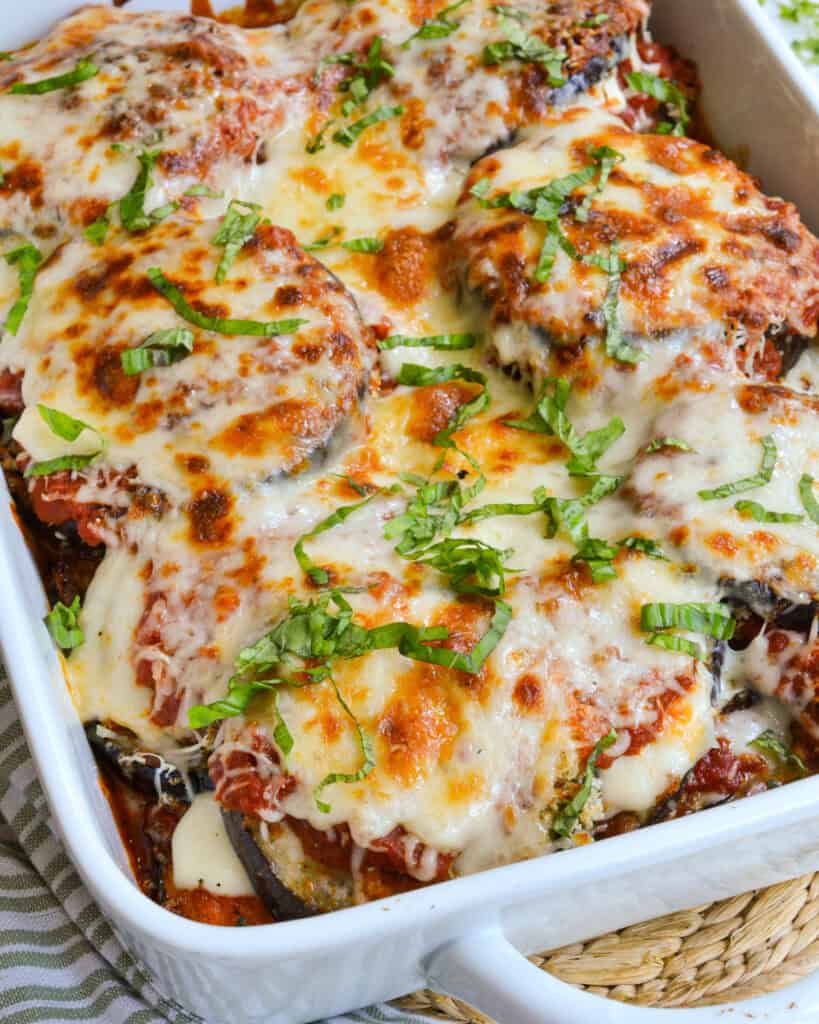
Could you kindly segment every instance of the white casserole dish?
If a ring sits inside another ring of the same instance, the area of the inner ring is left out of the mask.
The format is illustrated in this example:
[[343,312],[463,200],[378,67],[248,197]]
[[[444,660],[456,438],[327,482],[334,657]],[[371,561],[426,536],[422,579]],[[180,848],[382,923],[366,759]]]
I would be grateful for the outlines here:
[[[29,743],[59,829],[75,865],[126,946],[147,966],[161,992],[215,1024],[296,1024],[403,994],[428,984],[466,999],[505,1024],[585,1024],[589,1021],[688,1024],[725,1019],[726,1007],[695,1011],[638,1010],[577,992],[536,970],[520,955],[589,937],[628,924],[819,869],[819,777],[595,845],[467,877],[320,918],[245,929],[222,929],[178,918],[141,895],[134,882],[48,634],[40,623],[46,607],[36,570],[16,525],[4,482],[0,487],[0,641]],[[819,98],[809,77],[782,41],[765,37],[769,28],[755,0],[656,0],[655,34],[697,61],[704,84],[704,107],[709,127],[725,149],[763,179],[766,189],[796,201],[808,226],[818,230]],[[12,10],[11,0],[1,0],[0,50],[31,40],[76,6],[76,0],[48,0]],[[740,1007],[756,1021],[800,1021],[819,1008],[819,978]],[[139,0],[130,8],[186,8],[185,0]]]

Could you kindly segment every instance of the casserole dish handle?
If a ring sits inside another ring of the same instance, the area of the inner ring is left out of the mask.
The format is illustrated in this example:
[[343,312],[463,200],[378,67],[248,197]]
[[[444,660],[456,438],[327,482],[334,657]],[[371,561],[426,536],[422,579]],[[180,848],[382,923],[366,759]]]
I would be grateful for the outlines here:
[[536,967],[512,945],[498,926],[457,939],[440,948],[426,963],[426,977],[430,987],[465,1001],[501,1024],[718,1024],[723,1024],[737,1013],[757,1024],[799,1024],[819,1020],[819,972],[773,994],[737,1003],[690,1009],[660,1009],[639,1007],[588,993],[560,980]]

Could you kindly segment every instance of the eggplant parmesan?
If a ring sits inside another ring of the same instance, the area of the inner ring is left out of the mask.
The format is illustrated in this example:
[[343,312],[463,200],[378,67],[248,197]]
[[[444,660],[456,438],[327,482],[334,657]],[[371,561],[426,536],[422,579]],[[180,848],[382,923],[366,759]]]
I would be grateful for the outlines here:
[[0,401],[3,469],[53,606],[46,619],[143,892],[176,913],[218,925],[256,924],[325,912],[528,857],[569,849],[786,783],[819,768],[817,319],[819,315],[819,244],[786,201],[774,198],[701,137],[695,68],[647,34],[644,0],[506,4],[308,0],[276,25],[221,23],[213,18],[85,8],[0,66]]

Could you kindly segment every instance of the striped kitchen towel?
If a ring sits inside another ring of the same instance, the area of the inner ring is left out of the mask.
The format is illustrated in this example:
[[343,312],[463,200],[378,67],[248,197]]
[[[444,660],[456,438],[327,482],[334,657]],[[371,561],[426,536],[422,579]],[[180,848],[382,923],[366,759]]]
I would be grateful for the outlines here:
[[[200,1020],[157,992],[145,968],[126,951],[87,892],[51,826],[49,809],[32,763],[8,684],[0,667],[0,1022],[11,1024],[37,1024],[47,1022],[92,1021],[114,1024],[201,1024]],[[369,1008],[335,1020],[333,1024],[389,1022],[393,1024],[428,1024],[432,1022],[382,1006]]]

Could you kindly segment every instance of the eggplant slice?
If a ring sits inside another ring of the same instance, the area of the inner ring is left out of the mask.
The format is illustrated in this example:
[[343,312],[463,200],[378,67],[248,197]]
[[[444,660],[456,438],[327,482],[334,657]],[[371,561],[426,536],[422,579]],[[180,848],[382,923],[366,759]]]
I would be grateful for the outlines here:
[[223,810],[223,817],[229,838],[246,871],[257,894],[277,920],[292,920],[351,906],[354,902],[353,880],[349,871],[336,870],[307,856],[299,838],[285,821],[270,825],[240,812]]
[[[806,230],[792,204],[765,196],[753,180],[717,151],[690,139],[630,131],[620,118],[602,108],[577,106],[543,119],[543,123],[522,131],[516,145],[482,160],[472,168],[456,212],[453,255],[465,285],[481,297],[491,317],[490,345],[500,366],[512,365],[537,379],[552,375],[551,350],[569,351],[592,340],[607,342],[612,359],[634,364],[652,351],[684,353],[756,379],[778,379],[793,363],[806,339],[817,334],[815,297],[819,288],[819,241]],[[535,206],[544,199],[558,204],[559,230]],[[580,171],[587,180],[565,195],[559,183],[551,193],[541,191],[552,183],[567,182]],[[611,331],[613,297],[616,301],[617,331]]]

